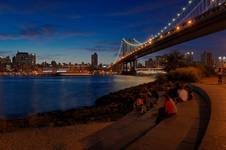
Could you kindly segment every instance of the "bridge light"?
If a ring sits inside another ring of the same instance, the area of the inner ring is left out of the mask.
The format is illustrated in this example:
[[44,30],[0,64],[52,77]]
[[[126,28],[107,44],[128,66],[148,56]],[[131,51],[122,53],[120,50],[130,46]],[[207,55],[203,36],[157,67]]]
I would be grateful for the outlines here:
[[187,3],[191,4],[192,2],[192,0],[188,0],[190,1]]
[[192,20],[190,20],[189,19],[188,24],[192,24]]
[[177,14],[178,18],[181,14],[179,13]]
[[181,9],[184,11],[187,9],[184,7]]
[[152,38],[151,37],[148,41],[149,43],[152,42]]
[[171,20],[174,22],[177,20],[174,18]]

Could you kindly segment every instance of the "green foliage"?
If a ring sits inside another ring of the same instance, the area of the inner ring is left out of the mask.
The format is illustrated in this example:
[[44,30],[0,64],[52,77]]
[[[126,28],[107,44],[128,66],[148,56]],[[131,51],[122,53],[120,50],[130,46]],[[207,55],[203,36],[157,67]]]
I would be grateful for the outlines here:
[[200,80],[200,78],[204,76],[204,74],[203,70],[197,67],[185,67],[183,68],[177,68],[176,70],[172,71],[171,71],[167,74],[167,78],[169,81],[173,81],[190,82],[196,82]]
[[213,67],[207,66],[200,64],[194,64],[193,67],[199,68],[203,73],[203,75],[207,77],[210,76],[215,75],[215,71]]
[[156,77],[156,82],[160,84],[163,84],[167,82],[167,75],[165,74],[158,74]]
[[168,72],[172,70],[175,70],[177,68],[186,66],[186,60],[183,54],[179,52],[175,51],[169,54],[165,55],[167,63],[166,62],[165,70]]

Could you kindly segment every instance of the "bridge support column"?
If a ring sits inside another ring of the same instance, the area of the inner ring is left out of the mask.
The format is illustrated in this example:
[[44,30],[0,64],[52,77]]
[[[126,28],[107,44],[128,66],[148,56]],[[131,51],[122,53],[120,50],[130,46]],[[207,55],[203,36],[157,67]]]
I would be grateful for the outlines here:
[[135,76],[136,72],[136,60],[134,60],[130,62],[130,70],[131,74],[134,74]]
[[121,74],[126,75],[135,75],[136,73],[136,69],[135,71],[136,66],[136,62],[134,59],[133,61],[125,62],[122,64],[122,70]]
[[129,71],[128,70],[128,64],[129,63],[125,62],[124,61],[122,71],[125,72]]

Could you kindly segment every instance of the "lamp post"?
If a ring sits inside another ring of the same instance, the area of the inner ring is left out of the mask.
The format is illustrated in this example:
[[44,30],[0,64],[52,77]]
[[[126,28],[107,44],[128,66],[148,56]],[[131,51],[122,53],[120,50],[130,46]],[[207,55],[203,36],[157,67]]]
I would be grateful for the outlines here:
[[224,56],[219,56],[218,58],[219,62],[219,66],[222,67],[224,67],[224,65],[226,61],[226,57]]
[[194,52],[193,51],[189,51],[185,53],[185,58],[188,60],[186,61],[192,63],[193,62],[193,58]]

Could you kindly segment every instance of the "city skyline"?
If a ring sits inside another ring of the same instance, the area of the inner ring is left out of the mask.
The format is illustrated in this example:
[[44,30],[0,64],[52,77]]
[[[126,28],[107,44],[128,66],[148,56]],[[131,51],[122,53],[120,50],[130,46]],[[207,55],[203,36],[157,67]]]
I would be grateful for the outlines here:
[[[90,55],[95,52],[99,54],[100,63],[107,64],[111,63],[114,59],[119,48],[121,39],[125,37],[131,38],[135,38],[140,41],[146,41],[152,34],[156,34],[187,2],[187,0],[174,0],[161,2],[154,0],[131,1],[127,0],[122,2],[118,0],[100,1],[76,1],[70,0],[66,1],[54,0],[39,0],[38,2],[33,0],[24,0],[17,2],[13,0],[8,1],[1,1],[0,13],[3,23],[0,29],[0,56],[8,56],[12,57],[17,51],[25,51],[31,53],[35,53],[37,56],[38,63],[45,61],[49,62],[53,60],[60,62],[70,62],[74,63],[85,62],[90,62]],[[218,57],[226,52],[225,30],[190,42],[185,43],[157,53],[152,55],[160,55],[170,50],[178,49],[179,50],[193,50],[197,53],[205,50],[213,52]],[[168,9],[164,9],[166,6]]]

